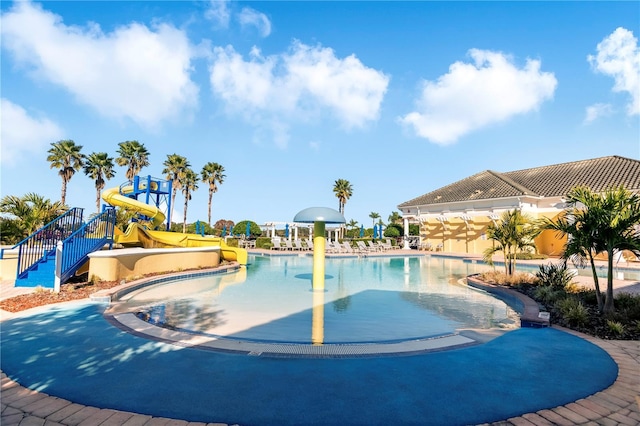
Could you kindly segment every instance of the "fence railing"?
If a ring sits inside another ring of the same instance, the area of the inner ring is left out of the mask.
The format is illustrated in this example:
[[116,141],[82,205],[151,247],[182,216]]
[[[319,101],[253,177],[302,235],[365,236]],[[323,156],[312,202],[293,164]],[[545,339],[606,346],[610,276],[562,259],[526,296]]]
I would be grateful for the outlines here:
[[114,208],[110,207],[104,209],[100,214],[96,216],[90,221],[78,229],[62,242],[61,259],[56,261],[56,275],[62,283],[69,279],[88,258],[88,254],[97,250],[109,244],[110,248],[113,243],[116,215]]
[[[32,234],[9,249],[10,250],[18,249],[17,278],[24,277],[31,268],[45,257],[54,253],[57,242],[67,238],[83,225],[82,217],[83,213],[83,208],[72,208],[63,214],[42,227]],[[4,249],[0,255],[0,259],[4,254]]]

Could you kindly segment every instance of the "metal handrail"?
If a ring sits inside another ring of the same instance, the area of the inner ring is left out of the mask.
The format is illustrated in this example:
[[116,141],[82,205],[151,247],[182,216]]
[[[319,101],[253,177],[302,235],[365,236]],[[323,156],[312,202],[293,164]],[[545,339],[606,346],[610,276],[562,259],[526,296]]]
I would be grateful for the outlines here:
[[60,265],[60,271],[55,273],[60,274],[60,282],[63,282],[70,278],[77,270],[88,258],[88,254],[108,244],[111,246],[113,244],[116,216],[114,208],[106,208],[105,210],[73,233],[69,237],[62,241],[62,255]]
[[[72,208],[45,225],[9,249],[10,250],[18,248],[18,254],[17,277],[20,278],[37,263],[49,255],[53,254],[57,242],[66,238],[82,226],[82,208]],[[4,256],[4,248],[0,256]]]

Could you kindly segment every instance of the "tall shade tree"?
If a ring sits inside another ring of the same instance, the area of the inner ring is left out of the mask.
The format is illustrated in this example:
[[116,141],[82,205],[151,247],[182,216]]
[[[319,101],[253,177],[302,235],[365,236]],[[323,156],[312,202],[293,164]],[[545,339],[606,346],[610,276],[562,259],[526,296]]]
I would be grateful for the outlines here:
[[91,153],[86,159],[84,166],[84,173],[92,179],[94,179],[96,191],[96,207],[98,214],[100,211],[100,192],[105,188],[105,179],[108,180],[115,176],[113,158],[108,156],[108,154],[103,152],[96,153]]
[[524,214],[519,209],[515,209],[510,211],[505,211],[496,223],[490,223],[487,228],[487,238],[496,242],[495,246],[486,249],[483,254],[483,258],[490,265],[494,264],[492,258],[495,253],[502,252],[504,257],[505,271],[506,275],[511,275],[515,272],[516,264],[516,253],[528,248],[535,249],[534,239],[540,232],[540,228],[534,225],[533,221],[529,216]]
[[187,215],[188,203],[192,197],[192,192],[198,189],[198,176],[192,169],[186,169],[184,174],[180,180],[180,184],[184,198],[183,227],[183,233],[187,232],[186,231],[187,221]]
[[169,223],[171,223],[172,212],[175,204],[175,199],[177,192],[177,190],[181,188],[181,180],[186,172],[191,166],[187,159],[180,155],[174,153],[174,154],[167,155],[167,159],[162,163],[165,167],[162,172],[166,177],[166,179],[172,182],[171,209],[169,213]]
[[125,141],[118,144],[119,146],[117,152],[119,156],[115,160],[117,165],[127,167],[125,175],[130,182],[144,167],[149,166],[149,153],[144,144],[134,140],[135,141]]
[[4,231],[8,230],[3,225],[2,241],[8,244],[13,244],[23,239],[54,219],[66,211],[65,205],[58,201],[53,202],[38,194],[32,193],[28,193],[22,197],[12,196],[5,196],[0,201],[0,212],[11,216],[11,219],[0,218],[4,224],[5,221],[13,221],[12,234],[8,236]]
[[66,200],[67,184],[75,173],[82,168],[85,155],[81,153],[82,145],[76,145],[73,140],[61,140],[51,144],[51,148],[48,151],[47,161],[51,163],[50,168],[56,168],[62,180],[61,197],[61,204],[66,205]]
[[381,217],[378,212],[371,212],[368,217],[372,219],[372,228],[375,227],[376,222],[375,221]]
[[213,194],[217,192],[218,188],[217,184],[223,184],[226,175],[224,174],[225,170],[223,166],[217,163],[213,162],[207,162],[203,167],[201,172],[201,176],[202,182],[208,184],[208,223],[211,227],[211,207]]
[[343,179],[339,179],[334,182],[333,192],[339,201],[339,212],[344,215],[344,211],[346,203],[350,198],[352,196],[353,190],[352,186],[349,181]]
[[[339,201],[339,212],[344,215],[345,206],[347,201],[352,195],[353,191],[352,186],[349,181],[343,179],[339,179],[334,182],[334,186],[333,191],[335,195]],[[340,237],[344,239],[344,225],[341,225],[340,230]]]
[[[627,250],[638,256],[640,255],[640,196],[621,187],[609,189],[602,193],[596,193],[583,186],[578,186],[567,194],[568,209],[555,220],[548,219],[544,220],[544,228],[554,230],[568,238],[562,255],[565,260],[571,259],[580,263],[590,262],[599,309],[602,313],[610,314],[615,311],[613,292],[613,265],[615,254],[620,251]],[[606,253],[608,266],[606,296],[603,302],[594,258],[601,253]]]

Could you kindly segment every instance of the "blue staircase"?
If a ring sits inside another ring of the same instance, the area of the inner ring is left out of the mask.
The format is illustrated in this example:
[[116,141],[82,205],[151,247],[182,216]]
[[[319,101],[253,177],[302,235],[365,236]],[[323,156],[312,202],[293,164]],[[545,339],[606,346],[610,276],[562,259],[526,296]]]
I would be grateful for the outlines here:
[[[32,287],[41,286],[45,288],[55,288],[56,276],[58,273],[59,283],[63,283],[73,276],[78,269],[88,260],[88,254],[102,248],[107,244],[112,245],[115,225],[115,208],[106,206],[101,213],[85,224],[82,219],[82,209],[78,208],[71,209],[35,232],[10,249],[18,249],[18,261],[15,287]],[[62,250],[58,253],[59,259],[55,259],[60,241]],[[57,272],[55,264],[60,264]]]

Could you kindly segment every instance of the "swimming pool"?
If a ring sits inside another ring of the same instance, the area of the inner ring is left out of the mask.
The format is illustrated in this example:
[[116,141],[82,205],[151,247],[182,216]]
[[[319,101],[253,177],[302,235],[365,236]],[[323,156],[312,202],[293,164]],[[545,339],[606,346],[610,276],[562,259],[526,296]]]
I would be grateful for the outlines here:
[[508,305],[490,295],[458,283],[459,278],[488,269],[488,265],[467,263],[460,260],[427,256],[348,258],[325,260],[325,292],[312,292],[311,287],[312,258],[308,256],[250,256],[248,266],[237,272],[164,282],[137,290],[120,299],[119,312],[135,312],[139,318],[162,327],[207,336],[220,336],[247,341],[310,344],[326,344],[392,342],[439,337],[456,334],[461,330],[509,329],[518,326],[517,315]]

